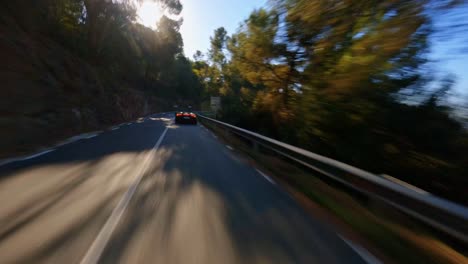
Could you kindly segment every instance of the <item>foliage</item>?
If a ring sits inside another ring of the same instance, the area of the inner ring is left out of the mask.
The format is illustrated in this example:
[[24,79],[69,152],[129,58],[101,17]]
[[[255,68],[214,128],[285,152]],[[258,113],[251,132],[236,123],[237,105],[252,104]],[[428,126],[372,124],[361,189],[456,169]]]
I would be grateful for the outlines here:
[[[183,41],[179,31],[182,21],[163,16],[153,30],[138,23],[136,9],[141,1],[125,0],[114,1],[94,0],[46,0],[34,1],[18,0],[2,2],[0,10],[0,53],[4,63],[0,70],[4,84],[0,92],[2,114],[0,120],[3,138],[9,139],[3,143],[0,156],[19,155],[46,144],[53,144],[58,140],[91,130],[99,130],[114,124],[137,118],[152,112],[172,110],[174,104],[192,104],[195,108],[201,99],[202,87],[190,61],[183,54]],[[163,14],[176,15],[180,13],[182,6],[178,0],[154,0],[164,9]]]
[[[10,1],[5,4],[5,16],[10,16],[28,32],[38,32],[57,41],[86,60],[104,74],[114,78],[118,75],[120,80],[132,86],[138,86],[152,94],[172,94],[171,99],[185,98],[196,101],[198,92],[190,90],[189,85],[195,89],[199,86],[190,67],[182,67],[191,63],[181,57],[183,53],[183,42],[179,31],[182,21],[162,16],[155,30],[145,27],[137,23],[136,7],[140,1],[62,0],[46,0],[33,2],[22,0],[18,1]],[[180,0],[155,0],[169,14],[179,14],[182,8]],[[184,78],[175,84],[172,79],[175,75]]]
[[[197,70],[199,75],[202,64],[205,92],[212,95],[221,95],[223,104],[219,116],[225,120],[378,173],[386,173],[394,175],[428,190],[466,203],[461,186],[467,186],[463,173],[467,169],[463,154],[468,148],[466,131],[450,117],[448,109],[439,103],[454,82],[445,82],[434,92],[429,92],[426,85],[432,76],[423,70],[429,45],[428,38],[433,31],[428,9],[435,8],[433,1],[376,1],[360,0],[354,1],[336,0],[332,1],[310,0],[275,0],[269,7],[254,10],[234,35],[226,36],[224,28],[217,29],[211,39],[211,48],[205,61],[198,53]],[[412,91],[413,96],[405,96],[407,101],[418,98],[419,103],[410,105],[403,103],[402,93]],[[452,8],[455,3],[448,1],[442,8]],[[420,94],[429,94],[424,100]]]
[[[54,75],[66,75],[60,87],[73,87],[82,94],[76,98],[69,98],[69,109],[84,109],[83,112],[100,112],[98,120],[117,120],[112,109],[118,108],[123,119],[145,112],[149,101],[169,105],[180,102],[196,105],[212,96],[222,96],[222,108],[217,115],[224,120],[378,173],[388,173],[431,191],[467,203],[462,191],[467,182],[463,174],[467,169],[468,160],[463,156],[468,149],[467,131],[452,118],[449,110],[441,104],[453,82],[448,78],[438,88],[426,85],[431,79],[431,73],[424,70],[428,50],[430,46],[428,39],[433,32],[430,15],[453,8],[459,1],[352,0],[273,0],[267,7],[254,10],[237,31],[230,35],[222,28],[215,29],[207,55],[197,51],[192,61],[183,55],[183,42],[179,31],[182,21],[163,16],[154,30],[137,23],[136,6],[140,1],[62,0],[18,1],[2,2],[0,25],[4,32],[26,32],[28,37],[4,38],[1,43],[41,43],[47,47],[58,46],[74,56],[72,61],[90,76],[60,73],[60,66],[48,65],[48,71],[55,70]],[[179,14],[182,8],[180,0],[155,0],[169,14]],[[49,115],[50,109],[60,112],[54,104],[45,104],[43,112],[31,114],[30,118]],[[99,87],[88,92],[77,81],[85,81]],[[36,59],[48,56],[43,54],[31,54]],[[38,60],[46,64],[52,64],[46,59]],[[71,92],[64,88],[63,96]],[[139,106],[140,111],[128,111]]]

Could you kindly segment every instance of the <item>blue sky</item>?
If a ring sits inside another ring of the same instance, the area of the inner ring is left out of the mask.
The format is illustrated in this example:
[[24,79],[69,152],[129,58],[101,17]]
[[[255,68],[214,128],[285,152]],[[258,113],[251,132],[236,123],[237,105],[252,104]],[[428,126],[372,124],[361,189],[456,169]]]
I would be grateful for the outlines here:
[[[181,0],[183,7],[182,16],[184,20],[181,30],[184,42],[185,55],[191,58],[196,50],[206,52],[209,47],[209,39],[215,29],[222,26],[231,34],[236,30],[241,22],[246,19],[252,10],[259,7],[265,6],[268,0],[237,0],[233,1],[213,0]],[[431,39],[432,44],[431,53],[429,58],[434,61],[434,75],[440,79],[447,72],[455,73],[457,80],[454,91],[468,95],[468,50],[464,43],[468,43],[468,37],[467,26],[462,31],[452,32],[444,32],[443,36]],[[458,10],[443,15],[434,25],[439,27],[451,21],[466,18],[468,11],[468,7],[464,6]],[[460,50],[465,47],[465,51]]]
[[[431,52],[428,58],[434,61],[433,65],[437,71],[435,73],[438,77],[442,77],[443,74],[452,73],[456,76],[456,83],[454,93],[450,99],[453,101],[457,100],[459,94],[463,94],[465,97],[468,96],[468,18],[468,3],[466,3],[461,6],[448,12],[440,12],[434,19],[434,27],[436,32],[431,39]],[[458,27],[454,27],[453,24],[458,24]]]
[[185,55],[191,58],[195,51],[199,50],[203,52],[207,51],[209,47],[209,39],[215,29],[222,26],[231,34],[236,30],[241,22],[248,17],[251,11],[255,8],[262,7],[268,1],[264,0],[237,0],[233,1],[219,0],[181,0],[183,7],[182,16],[184,21],[181,30],[184,42]]

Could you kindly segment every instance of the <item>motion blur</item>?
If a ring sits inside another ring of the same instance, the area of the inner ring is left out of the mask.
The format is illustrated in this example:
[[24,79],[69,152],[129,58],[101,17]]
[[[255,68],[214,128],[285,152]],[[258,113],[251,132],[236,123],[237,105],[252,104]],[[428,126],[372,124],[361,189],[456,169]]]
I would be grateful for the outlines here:
[[[284,0],[219,2],[213,0],[197,3],[186,0],[19,0],[0,3],[0,78],[2,85],[0,92],[0,199],[0,262],[9,263],[327,263],[468,263],[468,177],[468,2],[457,0]],[[242,8],[256,2],[257,7],[244,14]],[[194,35],[203,41],[191,43]],[[237,28],[230,26],[235,15]],[[208,29],[212,37],[202,35]]]

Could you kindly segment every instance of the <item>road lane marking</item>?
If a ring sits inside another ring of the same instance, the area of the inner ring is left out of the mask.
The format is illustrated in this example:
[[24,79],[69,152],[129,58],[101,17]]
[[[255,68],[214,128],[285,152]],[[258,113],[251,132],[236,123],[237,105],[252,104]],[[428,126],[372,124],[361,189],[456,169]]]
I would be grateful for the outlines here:
[[342,235],[337,234],[343,241],[361,257],[366,263],[371,264],[383,264],[383,263],[361,246],[354,243],[348,240],[341,236]]
[[22,161],[27,160],[38,157],[51,152],[55,150],[56,149],[49,149],[44,151],[43,151],[29,156],[21,158],[20,160]]
[[103,131],[98,131],[92,134],[86,133],[74,136],[54,145],[53,148],[48,149],[28,156],[23,156],[12,158],[1,160],[0,161],[0,166],[1,166],[14,162],[22,161],[32,159],[43,155],[53,151],[60,147],[70,144],[83,139],[89,139],[97,136]]
[[276,185],[276,182],[272,180],[269,176],[265,174],[261,171],[257,169],[255,169],[256,171],[268,181],[273,184]]
[[35,158],[51,152],[55,150],[56,149],[49,149],[29,156],[25,156],[17,158],[7,159],[2,161],[1,159],[0,161],[0,166],[2,166],[10,163],[19,161],[23,161]]
[[165,136],[167,132],[169,127],[167,126],[150,152],[146,157],[142,165],[135,181],[129,188],[114,209],[104,225],[83,258],[80,264],[95,264],[97,263],[110,239],[113,232],[119,222],[138,186],[142,179],[144,174],[147,169],[150,162],[149,162],[160,146],[162,141]]
[[84,138],[82,135],[77,135],[79,136],[74,136],[65,140],[61,142],[54,146],[59,147],[72,143],[73,143]]
[[94,137],[94,135],[97,135],[103,132],[104,131],[94,131],[96,132],[86,133],[85,133],[71,137],[55,145],[55,147],[59,147],[84,139],[86,139]]
[[111,130],[116,130],[120,128],[121,127],[118,126],[111,128]]
[[227,145],[226,146],[227,148],[231,150],[234,150],[231,146]]
[[87,139],[93,138],[99,135],[97,134],[92,134],[88,136],[85,138]]

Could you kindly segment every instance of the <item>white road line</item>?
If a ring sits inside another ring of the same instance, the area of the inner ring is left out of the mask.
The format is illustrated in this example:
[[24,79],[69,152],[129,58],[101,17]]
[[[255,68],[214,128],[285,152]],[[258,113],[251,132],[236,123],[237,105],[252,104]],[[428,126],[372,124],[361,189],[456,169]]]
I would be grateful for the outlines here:
[[55,150],[56,149],[49,149],[44,151],[28,156],[27,156],[16,158],[8,159],[1,161],[0,162],[0,166],[5,165],[9,163],[20,161],[23,161],[35,158],[51,152]]
[[231,150],[234,150],[234,148],[230,147],[232,146],[226,145],[227,148]]
[[27,160],[41,156],[47,153],[49,153],[55,150],[56,149],[49,149],[44,151],[28,156],[20,159],[23,160]]
[[113,232],[120,220],[139,184],[140,183],[153,155],[158,149],[169,127],[166,127],[156,143],[144,161],[137,175],[137,178],[133,184],[129,188],[124,195],[112,212],[112,213],[104,225],[86,253],[80,264],[94,264],[98,263],[99,259]]
[[276,185],[276,182],[274,181],[268,176],[261,171],[257,169],[255,169],[256,171],[268,181],[273,184]]
[[[90,135],[86,133],[78,135],[69,138],[54,146],[57,147],[63,146],[68,144],[73,143],[80,140],[85,139]],[[100,133],[101,132],[97,132],[96,134]]]
[[361,246],[354,243],[337,234],[342,240],[360,256],[366,263],[371,264],[383,264],[383,263]]
[[67,139],[55,145],[55,147],[59,147],[75,142],[82,139],[83,138],[73,137],[68,139]]
[[114,127],[110,129],[112,130],[116,130],[120,128],[118,125],[117,127]]
[[97,136],[104,131],[94,131],[96,132],[88,133],[84,133],[79,135],[73,136],[58,143],[53,146],[53,148],[48,149],[38,153],[33,154],[29,156],[23,156],[1,160],[0,161],[0,166],[10,163],[20,161],[22,161],[38,157],[45,154],[53,151],[57,148],[70,144],[83,139],[88,139],[93,138]]

